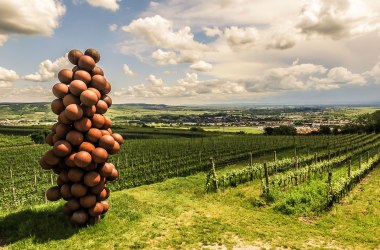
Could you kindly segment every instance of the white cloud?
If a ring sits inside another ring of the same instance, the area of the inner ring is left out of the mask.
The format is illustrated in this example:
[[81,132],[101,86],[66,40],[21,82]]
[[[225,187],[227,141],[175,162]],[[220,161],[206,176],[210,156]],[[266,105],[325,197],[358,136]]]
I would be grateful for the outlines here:
[[211,37],[219,36],[223,33],[222,32],[218,27],[215,26],[211,28],[207,27],[203,27],[203,30],[206,36]]
[[360,35],[371,32],[379,28],[379,21],[375,14],[371,10],[363,1],[359,0],[312,0],[306,2],[302,9],[297,26],[297,27],[301,29],[301,32],[309,36],[316,35],[328,36],[334,39],[338,39]]
[[134,73],[129,67],[127,64],[124,64],[123,67],[124,74],[129,76],[133,76],[134,74]]
[[49,36],[53,34],[55,29],[58,28],[60,19],[66,12],[65,6],[58,0],[20,0],[16,1],[12,0],[2,0],[0,6],[0,45],[6,41],[8,35],[18,34],[33,35],[38,35]]
[[109,26],[109,30],[113,32],[117,30],[118,26],[117,24],[112,24],[110,25]]
[[0,81],[14,81],[18,79],[19,79],[19,77],[17,73],[13,70],[5,69],[7,68],[0,67]]
[[195,63],[190,66],[190,69],[197,71],[205,72],[213,70],[212,69],[212,64],[202,61],[199,61]]
[[23,77],[25,80],[37,82],[44,82],[51,81],[57,78],[57,75],[60,70],[66,68],[71,68],[71,64],[67,58],[67,56],[65,56],[59,58],[52,62],[52,61],[47,59],[39,64],[39,67],[37,72],[36,73],[27,75]]
[[74,4],[81,3],[84,1],[85,1],[90,5],[94,7],[98,7],[103,8],[110,10],[114,12],[118,10],[120,6],[119,7],[119,2],[121,2],[121,0],[73,0]]
[[152,17],[140,18],[131,22],[130,24],[122,27],[125,32],[130,33],[137,37],[142,39],[152,45],[157,46],[164,48],[178,50],[208,50],[207,46],[194,40],[194,36],[189,26],[185,26],[184,28],[175,31],[173,27],[173,23],[169,21],[158,15]]
[[176,53],[172,51],[164,51],[160,49],[154,51],[151,56],[155,60],[157,64],[162,65],[172,64],[173,65],[177,64],[178,60]]
[[252,48],[254,46],[258,36],[258,32],[256,28],[250,27],[246,27],[240,28],[235,26],[231,26],[233,27],[226,28],[223,33],[225,39],[226,39],[227,43],[232,49],[233,50],[244,50]]

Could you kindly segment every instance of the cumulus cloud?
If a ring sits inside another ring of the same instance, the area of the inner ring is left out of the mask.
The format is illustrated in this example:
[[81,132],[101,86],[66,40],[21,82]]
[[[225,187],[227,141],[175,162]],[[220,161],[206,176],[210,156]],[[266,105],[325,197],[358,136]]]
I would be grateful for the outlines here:
[[21,0],[17,1],[11,0],[3,0],[0,5],[0,45],[6,41],[8,35],[17,34],[50,36],[59,25],[60,18],[65,14],[66,10],[65,6],[58,0]]
[[153,75],[151,75],[147,78],[148,84],[140,84],[132,86],[122,90],[115,93],[116,96],[120,96],[124,95],[128,96],[149,98],[166,97],[192,97],[201,95],[206,94],[232,94],[245,93],[246,91],[244,88],[244,83],[240,83],[236,82],[220,80],[221,79],[199,80],[197,73],[187,73],[185,78],[179,79],[176,84],[170,85],[166,83],[161,79]]
[[7,68],[0,67],[0,81],[14,81],[18,79],[19,79],[19,77],[17,73],[13,70],[5,69]]
[[157,64],[162,65],[166,65],[170,64],[171,65],[175,65],[181,63],[192,63],[197,61],[201,58],[200,54],[194,51],[189,52],[187,51],[182,51],[179,53],[177,53],[173,51],[166,51],[159,49],[155,51],[154,51],[151,56],[155,61]]
[[367,5],[363,1],[357,0],[313,0],[305,2],[305,3],[300,14],[298,24],[296,25],[301,31],[303,33],[310,36],[315,35],[320,35],[330,37],[334,39],[339,39],[363,34],[374,31],[379,28],[379,24],[377,18]]
[[123,67],[124,74],[129,76],[133,76],[134,74],[134,73],[129,67],[127,64],[124,64]]
[[211,28],[207,27],[203,27],[204,34],[209,37],[212,37],[219,36],[223,33],[222,32],[218,27],[215,26]]
[[239,28],[241,27],[231,26],[233,27],[226,28],[223,33],[224,37],[226,40],[228,45],[234,50],[245,50],[250,48],[254,46],[258,36],[258,32],[256,28],[250,27],[245,27]]
[[80,3],[84,1],[88,3],[90,5],[94,7],[98,7],[103,8],[110,10],[114,12],[118,10],[120,6],[119,7],[119,2],[121,2],[121,0],[75,0],[72,2],[76,3]]
[[133,21],[128,25],[121,27],[124,31],[142,39],[152,45],[157,46],[163,48],[179,50],[207,50],[208,48],[206,45],[201,43],[194,40],[194,35],[191,31],[191,27],[187,26],[177,31],[174,30],[172,22],[158,15],[152,17],[140,18]]
[[38,71],[33,74],[29,74],[23,77],[25,80],[37,82],[45,82],[54,80],[60,70],[65,68],[69,68],[72,66],[68,59],[67,60],[67,56],[66,56],[58,58],[54,61],[49,60],[45,60],[39,64],[39,66]]
[[195,63],[190,66],[190,69],[197,71],[205,72],[213,70],[212,69],[212,64],[208,63],[204,61],[199,61]]

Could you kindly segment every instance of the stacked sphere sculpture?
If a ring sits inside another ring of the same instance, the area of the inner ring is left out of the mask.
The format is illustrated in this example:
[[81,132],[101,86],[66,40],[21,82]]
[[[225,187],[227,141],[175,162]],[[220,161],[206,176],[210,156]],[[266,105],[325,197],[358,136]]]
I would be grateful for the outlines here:
[[62,198],[66,201],[63,211],[70,216],[70,221],[75,225],[80,226],[98,223],[103,215],[108,211],[109,205],[106,200],[111,195],[107,183],[116,179],[119,175],[118,171],[113,164],[108,161],[109,155],[117,154],[123,141],[123,137],[110,129],[112,122],[108,117],[104,115],[112,104],[112,99],[107,95],[111,90],[111,86],[104,76],[104,71],[95,64],[100,60],[100,53],[94,49],[87,49],[84,54],[75,48],[68,53],[68,60],[75,65],[72,70],[64,69],[57,74],[60,82],[53,85],[52,92],[56,98],[51,104],[51,109],[58,117],[58,122],[52,126],[51,132],[46,138],[46,142],[53,148],[44,154],[40,161],[41,168],[48,170],[53,170],[57,175],[57,185],[50,188],[46,191],[46,198],[51,201],[56,201]]

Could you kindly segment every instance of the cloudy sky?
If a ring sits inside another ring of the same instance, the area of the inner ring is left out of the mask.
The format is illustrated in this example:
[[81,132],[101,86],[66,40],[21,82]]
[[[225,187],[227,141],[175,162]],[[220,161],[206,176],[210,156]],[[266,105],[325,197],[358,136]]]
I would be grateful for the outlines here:
[[242,0],[165,0],[159,1],[129,0],[0,0],[0,102],[52,101],[51,87],[57,80],[56,74],[60,69],[72,67],[64,55],[71,49],[97,48],[101,54],[99,66],[103,68],[112,86],[112,96],[117,103],[137,102],[175,104],[209,104],[213,103],[330,104],[364,103],[380,101],[380,0]]

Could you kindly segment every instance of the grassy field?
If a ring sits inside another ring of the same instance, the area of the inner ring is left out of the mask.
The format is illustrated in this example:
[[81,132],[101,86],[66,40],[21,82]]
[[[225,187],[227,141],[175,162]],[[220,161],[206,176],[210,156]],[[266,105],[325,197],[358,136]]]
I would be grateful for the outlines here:
[[271,205],[257,206],[257,200],[261,192],[259,183],[254,184],[250,183],[215,194],[204,194],[205,173],[187,177],[170,179],[164,182],[113,193],[110,198],[111,209],[104,220],[96,226],[78,229],[71,226],[60,211],[61,203],[36,206],[29,209],[15,211],[11,213],[0,213],[0,247],[16,249],[127,249],[151,249],[155,248],[176,249],[204,248],[209,249],[230,249],[234,247],[258,249],[262,248],[267,249],[279,247],[298,249],[312,248],[347,249],[375,249],[380,247],[380,188],[380,166],[359,184],[341,203],[334,206],[332,210],[317,216],[309,217],[284,215],[275,211]]

